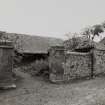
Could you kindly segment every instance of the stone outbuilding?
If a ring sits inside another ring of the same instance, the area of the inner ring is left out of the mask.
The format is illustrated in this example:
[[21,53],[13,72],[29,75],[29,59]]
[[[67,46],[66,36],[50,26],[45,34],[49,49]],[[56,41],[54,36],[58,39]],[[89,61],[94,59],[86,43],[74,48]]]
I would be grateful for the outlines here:
[[60,45],[59,47],[57,46],[51,48],[49,56],[49,66],[51,70],[50,71],[50,80],[53,82],[66,81],[70,81],[70,80],[88,77],[92,78],[95,75],[104,74],[105,72],[105,46],[100,44],[101,43],[96,43],[90,40],[85,40],[79,44],[75,49],[73,52],[68,50],[68,51],[63,48],[63,46],[61,47]]
[[14,42],[14,46],[15,48],[16,54],[22,58],[21,60],[21,64],[24,63],[30,63],[36,60],[45,59],[48,57],[48,48],[49,50],[50,46],[54,46],[59,45],[63,43],[63,40],[58,38],[48,37],[39,36],[35,35],[28,35],[22,34],[8,33],[3,34],[9,39],[9,40]]

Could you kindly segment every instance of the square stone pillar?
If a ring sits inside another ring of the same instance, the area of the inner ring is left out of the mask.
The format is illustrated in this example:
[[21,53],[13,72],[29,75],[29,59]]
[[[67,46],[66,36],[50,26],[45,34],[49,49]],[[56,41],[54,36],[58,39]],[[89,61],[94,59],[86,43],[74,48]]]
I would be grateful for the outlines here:
[[13,70],[13,49],[12,42],[4,40],[0,40],[0,88],[9,88],[7,87],[11,88],[9,87],[15,87],[12,75],[13,75],[12,68]]

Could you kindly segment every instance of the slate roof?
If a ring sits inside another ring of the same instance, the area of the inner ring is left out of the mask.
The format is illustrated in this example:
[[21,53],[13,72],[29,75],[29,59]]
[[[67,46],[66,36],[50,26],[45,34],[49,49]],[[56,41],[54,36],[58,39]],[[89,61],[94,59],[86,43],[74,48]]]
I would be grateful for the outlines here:
[[14,46],[18,46],[16,47],[18,51],[18,52],[23,53],[38,53],[36,54],[41,53],[48,53],[48,49],[52,46],[58,46],[62,45],[63,41],[63,40],[57,38],[47,37],[35,36],[20,34],[8,33],[4,34],[6,35],[12,40],[16,39],[16,36],[18,36],[17,41],[18,43]]

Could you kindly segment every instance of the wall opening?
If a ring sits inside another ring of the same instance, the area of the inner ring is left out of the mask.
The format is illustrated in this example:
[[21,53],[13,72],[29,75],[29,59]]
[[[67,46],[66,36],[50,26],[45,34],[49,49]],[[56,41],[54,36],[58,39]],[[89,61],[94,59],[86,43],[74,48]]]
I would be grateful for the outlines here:
[[78,49],[75,49],[76,52],[80,52],[83,53],[89,52],[93,49],[91,48],[82,48]]

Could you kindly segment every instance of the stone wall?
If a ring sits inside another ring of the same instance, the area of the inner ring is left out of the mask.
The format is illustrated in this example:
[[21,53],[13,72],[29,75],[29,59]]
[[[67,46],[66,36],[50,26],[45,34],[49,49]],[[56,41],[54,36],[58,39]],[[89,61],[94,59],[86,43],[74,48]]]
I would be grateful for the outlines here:
[[52,48],[50,51],[49,59],[50,75],[50,79],[52,82],[67,81],[73,79],[85,77],[89,76],[90,78],[91,74],[91,70],[92,66],[91,59],[91,55],[90,53],[86,53],[72,52],[64,52],[66,51],[62,48]]
[[96,50],[98,49],[94,50],[94,75],[103,74],[105,74],[105,50]]
[[2,41],[0,41],[0,88],[6,86],[10,84],[12,84],[13,80],[12,76],[13,72],[12,73],[13,63],[13,47],[11,45],[12,42]]
[[91,56],[91,54],[90,53],[86,53],[72,52],[68,52],[67,54],[66,52],[66,57],[64,71],[64,75],[65,75],[69,76],[67,77],[69,81],[69,79],[73,79],[85,77],[89,76],[90,78],[91,74],[92,64],[91,59],[92,61]]
[[70,52],[65,51],[63,48],[52,48],[50,51],[49,59],[50,75],[50,79],[52,82],[67,81],[74,79],[86,77],[91,77],[95,75],[101,74],[105,74],[105,50],[100,50],[94,49],[87,53],[73,52],[68,51]]

